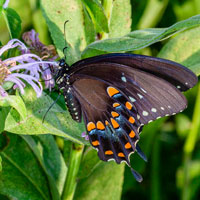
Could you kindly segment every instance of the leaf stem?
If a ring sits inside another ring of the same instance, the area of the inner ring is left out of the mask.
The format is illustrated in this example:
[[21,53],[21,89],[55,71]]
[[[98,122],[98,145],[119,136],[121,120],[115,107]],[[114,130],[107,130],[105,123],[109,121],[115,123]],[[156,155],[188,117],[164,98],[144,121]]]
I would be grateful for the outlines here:
[[83,149],[84,149],[84,145],[81,145],[76,143],[72,143],[71,148],[69,163],[69,166],[67,176],[65,183],[63,192],[62,196],[62,200],[72,200],[74,195],[77,183],[77,182],[76,178],[78,173],[81,161]]

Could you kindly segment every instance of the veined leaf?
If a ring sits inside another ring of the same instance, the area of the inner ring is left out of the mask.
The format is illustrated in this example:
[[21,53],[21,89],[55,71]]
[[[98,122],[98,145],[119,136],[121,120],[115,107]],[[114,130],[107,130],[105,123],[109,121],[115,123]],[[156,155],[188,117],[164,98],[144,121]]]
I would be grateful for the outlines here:
[[50,190],[49,192],[48,184],[47,180],[43,171],[39,164],[39,163],[34,155],[22,138],[16,135],[6,133],[6,138],[2,133],[0,136],[0,140],[5,139],[9,140],[8,145],[3,150],[1,149],[0,155],[2,159],[2,170],[0,173],[0,194],[5,195],[9,197],[9,199],[17,199],[24,200],[28,199],[47,200],[51,199]]
[[[83,13],[83,8],[80,0],[65,0],[61,1],[41,0],[42,11],[45,18],[50,31],[51,35],[60,57],[63,57],[63,48],[67,46],[68,47],[65,53],[66,55],[66,60],[69,65],[80,59],[80,53],[86,46],[88,41],[92,40],[87,38],[94,37],[86,30],[90,29],[92,24],[87,21],[86,25]],[[68,20],[65,28],[66,34],[64,37],[64,23]],[[66,36],[67,45],[65,41]]]
[[45,93],[39,98],[37,98],[35,92],[29,87],[25,87],[25,93],[23,96],[24,101],[26,105],[27,111],[27,116],[26,120],[21,120],[15,110],[13,110],[8,114],[5,125],[5,130],[13,133],[20,134],[32,135],[45,134],[49,133],[55,135],[61,136],[75,142],[89,144],[81,137],[81,133],[86,129],[83,123],[78,123],[73,120],[70,115],[65,106],[64,99],[60,98],[55,105],[51,108],[43,123],[43,118],[46,112],[51,105],[55,101]]
[[140,30],[134,31],[123,37],[117,38],[108,39],[94,42],[87,46],[85,50],[81,53],[83,58],[87,57],[94,56],[96,51],[100,54],[102,51],[102,54],[106,52],[108,53],[111,52],[116,52],[133,51],[139,49],[141,49],[159,41],[163,40],[169,37],[178,32],[200,25],[200,15],[196,15],[186,20],[181,21],[167,28],[155,28]]
[[102,31],[107,33],[109,32],[108,25],[108,20],[105,15],[102,5],[96,0],[82,0],[82,1],[84,4],[94,24],[96,28],[97,32],[101,32]]

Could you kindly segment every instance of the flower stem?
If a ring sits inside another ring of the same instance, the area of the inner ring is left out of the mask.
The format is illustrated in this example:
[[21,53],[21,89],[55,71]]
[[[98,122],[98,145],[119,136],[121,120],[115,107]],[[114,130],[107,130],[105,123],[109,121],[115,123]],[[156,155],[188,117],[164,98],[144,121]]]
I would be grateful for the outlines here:
[[76,178],[78,173],[81,161],[83,149],[84,149],[84,145],[81,145],[76,143],[72,143],[71,148],[69,163],[69,166],[67,176],[65,183],[63,192],[62,196],[62,200],[72,200],[74,195],[77,183],[77,182]]

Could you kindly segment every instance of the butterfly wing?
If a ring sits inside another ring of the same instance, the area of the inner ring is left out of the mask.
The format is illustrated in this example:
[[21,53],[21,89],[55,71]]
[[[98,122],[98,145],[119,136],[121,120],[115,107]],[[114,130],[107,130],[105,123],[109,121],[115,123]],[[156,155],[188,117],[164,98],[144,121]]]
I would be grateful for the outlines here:
[[125,95],[135,108],[137,115],[137,119],[139,119],[141,124],[146,124],[151,121],[164,116],[172,115],[181,111],[185,109],[187,105],[187,101],[180,91],[175,87],[164,80],[154,75],[148,73],[125,65],[113,63],[102,63],[90,64],[75,73],[73,77],[74,79],[86,77],[100,80],[106,82],[108,86],[113,86],[119,90]]
[[136,118],[136,110],[134,110],[133,106],[126,96],[121,93],[115,88],[102,81],[96,79],[84,77],[74,82],[73,86],[74,94],[79,100],[81,105],[84,118],[89,137],[91,143],[94,148],[98,149],[98,154],[100,159],[106,161],[113,159],[119,164],[122,160],[129,162],[129,154],[135,151],[136,143],[139,139],[138,130],[140,123]]
[[151,74],[159,77],[169,82],[179,89],[181,91],[185,91],[192,87],[196,84],[198,80],[196,75],[190,70],[182,65],[172,61],[160,58],[156,58],[154,57],[134,54],[122,53],[115,53],[111,54],[107,54],[84,59],[72,65],[73,71],[76,71],[80,69],[89,64],[96,63],[105,62],[121,64],[126,65],[139,70],[147,72]]
[[[161,117],[175,114],[185,109],[187,105],[187,101],[180,91],[184,91],[194,86],[197,81],[197,77],[188,69],[176,63],[161,59],[137,55],[127,54],[110,54],[86,59],[73,64],[70,70],[70,84],[72,87],[73,94],[81,106],[83,116],[92,146],[97,149],[100,159],[107,161],[113,159],[118,163],[124,161],[130,166],[129,155],[136,151],[145,160],[146,158],[139,148],[137,144],[141,127],[151,121]],[[132,169],[132,172],[138,181],[142,180],[141,176]]]

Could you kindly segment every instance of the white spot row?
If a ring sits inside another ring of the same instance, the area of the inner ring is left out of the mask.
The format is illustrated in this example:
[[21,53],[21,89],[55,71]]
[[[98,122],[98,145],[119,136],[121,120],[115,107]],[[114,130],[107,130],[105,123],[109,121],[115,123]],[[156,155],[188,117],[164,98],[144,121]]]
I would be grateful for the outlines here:
[[129,98],[132,102],[136,102],[136,99],[132,98],[134,97],[129,96]]
[[141,100],[143,97],[141,94],[137,93],[137,94]]

